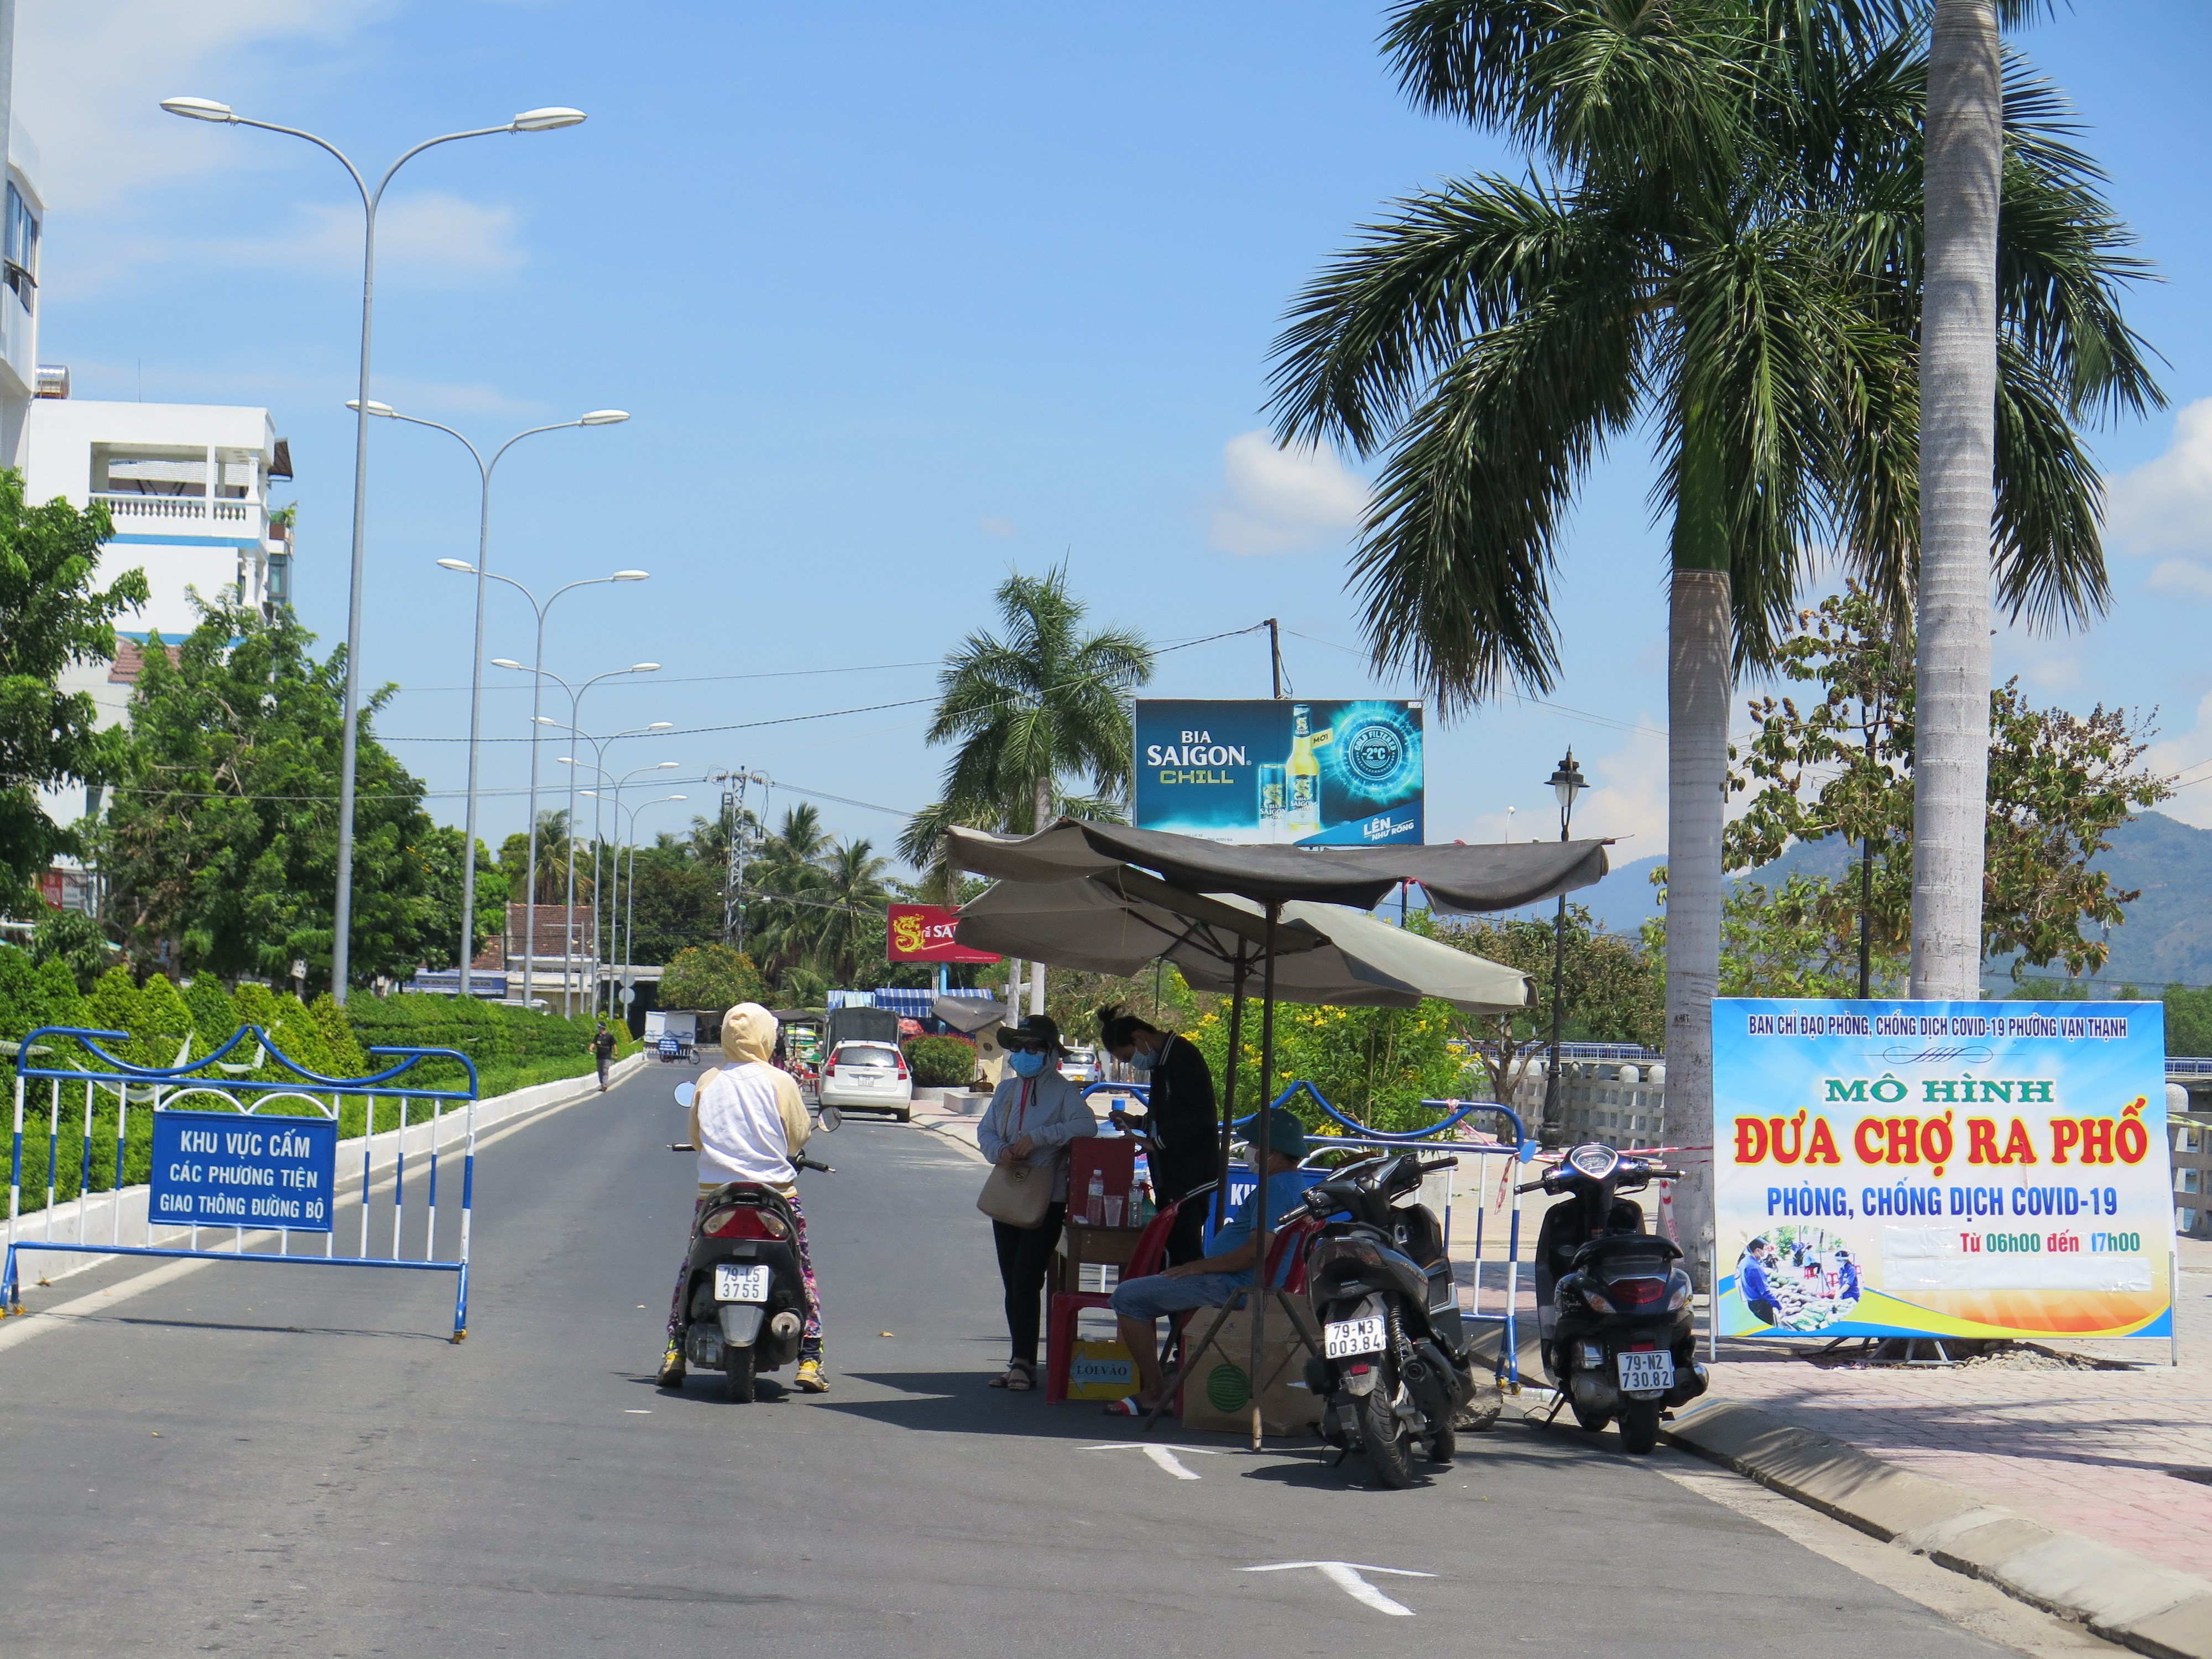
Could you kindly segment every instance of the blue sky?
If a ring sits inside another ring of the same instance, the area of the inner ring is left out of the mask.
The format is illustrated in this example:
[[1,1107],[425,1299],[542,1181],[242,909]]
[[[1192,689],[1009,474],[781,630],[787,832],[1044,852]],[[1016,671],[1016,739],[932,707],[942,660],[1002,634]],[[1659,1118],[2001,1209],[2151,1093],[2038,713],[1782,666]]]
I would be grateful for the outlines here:
[[[580,129],[445,146],[401,174],[385,219],[375,396],[485,440],[605,405],[634,411],[628,425],[530,439],[501,467],[491,567],[540,588],[637,565],[652,581],[571,594],[552,613],[547,665],[574,681],[642,659],[665,667],[591,692],[586,728],[731,726],[927,696],[934,661],[987,617],[994,583],[1064,557],[1094,614],[1174,642],[1282,617],[1294,686],[1318,697],[1408,692],[1366,674],[1341,579],[1362,485],[1333,458],[1287,459],[1258,441],[1269,341],[1297,286],[1382,202],[1452,173],[1519,167],[1510,149],[1403,106],[1374,51],[1380,6],[1275,0],[1083,9],[993,3],[775,7],[739,0],[617,9],[578,0],[206,0],[196,6],[20,0],[17,107],[42,149],[47,198],[42,356],[72,367],[77,396],[267,404],[299,467],[301,613],[331,643],[343,638],[358,223],[336,164],[295,139],[165,118],[155,100],[183,92],[319,132],[376,167],[416,140],[551,103],[586,109]],[[2114,483],[2112,615],[2082,635],[2001,640],[1999,662],[2045,701],[2160,709],[2161,764],[2212,776],[2212,244],[2200,147],[2212,14],[2199,0],[2106,0],[2017,38],[2069,91],[2163,281],[2138,293],[2130,314],[2166,359],[2173,411],[2097,439]],[[1596,781],[1577,828],[1623,836],[1622,860],[1664,851],[1663,537],[1648,521],[1649,456],[1632,444],[1598,468],[1571,526],[1559,589],[1565,672],[1551,707],[1510,702],[1430,735],[1431,837],[1541,833],[1552,811],[1543,780],[1568,742]],[[475,472],[449,438],[380,423],[374,434],[365,672],[404,687],[380,730],[438,793],[462,781],[469,586],[432,562],[475,552]],[[669,759],[689,804],[649,809],[645,829],[712,808],[707,770],[741,764],[817,797],[835,830],[890,842],[897,815],[932,799],[944,757],[921,744],[924,707],[616,745],[624,770]],[[1263,635],[1165,654],[1153,690],[1169,696],[1266,695]],[[526,610],[496,596],[488,653],[529,659]],[[527,749],[511,740],[488,750],[487,788],[519,790]],[[489,731],[524,736],[527,689],[503,676]],[[486,802],[487,838],[521,826],[520,797]],[[2211,786],[2184,790],[2170,811],[2212,824]]]

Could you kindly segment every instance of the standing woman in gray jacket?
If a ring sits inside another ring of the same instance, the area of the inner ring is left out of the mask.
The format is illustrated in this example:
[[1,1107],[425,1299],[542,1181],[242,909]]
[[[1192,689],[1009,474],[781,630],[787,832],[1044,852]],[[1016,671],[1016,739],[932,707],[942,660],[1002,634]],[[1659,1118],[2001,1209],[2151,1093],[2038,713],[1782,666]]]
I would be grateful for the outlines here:
[[1003,1027],[996,1038],[1007,1054],[1007,1069],[978,1127],[978,1146],[992,1163],[1055,1168],[1051,1202],[1040,1225],[1024,1230],[993,1219],[994,1243],[1003,1285],[1011,1349],[1007,1369],[989,1385],[1020,1392],[1034,1389],[1044,1282],[1062,1231],[1066,1207],[1068,1177],[1064,1154],[1073,1139],[1097,1135],[1097,1121],[1084,1101],[1081,1087],[1066,1079],[1058,1068],[1066,1054],[1055,1021],[1036,1013],[1016,1026]]

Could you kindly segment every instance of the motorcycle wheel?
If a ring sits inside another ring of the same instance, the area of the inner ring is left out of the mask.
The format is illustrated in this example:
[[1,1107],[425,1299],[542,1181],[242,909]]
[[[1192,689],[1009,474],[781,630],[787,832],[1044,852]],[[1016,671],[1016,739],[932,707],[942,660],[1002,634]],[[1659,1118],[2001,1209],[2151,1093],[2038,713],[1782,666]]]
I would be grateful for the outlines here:
[[1391,1406],[1399,1387],[1394,1365],[1383,1368],[1374,1389],[1360,1398],[1359,1421],[1364,1445],[1381,1486],[1395,1490],[1410,1487],[1413,1480],[1407,1431]]
[[755,1351],[750,1346],[726,1347],[726,1377],[727,1399],[732,1403],[752,1403],[756,1399]]
[[1587,1409],[1577,1402],[1571,1406],[1576,1422],[1584,1431],[1594,1433],[1601,1432],[1612,1420],[1610,1413],[1601,1410]]
[[1636,1401],[1629,1403],[1621,1415],[1620,1428],[1624,1448],[1630,1455],[1644,1455],[1655,1449],[1658,1443],[1662,1407],[1656,1401]]

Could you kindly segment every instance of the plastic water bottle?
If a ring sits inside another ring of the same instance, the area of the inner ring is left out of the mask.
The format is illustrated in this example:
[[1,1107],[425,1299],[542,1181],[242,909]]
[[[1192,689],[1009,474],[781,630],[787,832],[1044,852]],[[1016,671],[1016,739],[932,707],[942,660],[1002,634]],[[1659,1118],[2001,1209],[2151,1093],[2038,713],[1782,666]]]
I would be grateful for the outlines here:
[[1094,1170],[1091,1177],[1088,1189],[1085,1218],[1090,1224],[1097,1225],[1103,1223],[1104,1195],[1104,1182],[1103,1170]]

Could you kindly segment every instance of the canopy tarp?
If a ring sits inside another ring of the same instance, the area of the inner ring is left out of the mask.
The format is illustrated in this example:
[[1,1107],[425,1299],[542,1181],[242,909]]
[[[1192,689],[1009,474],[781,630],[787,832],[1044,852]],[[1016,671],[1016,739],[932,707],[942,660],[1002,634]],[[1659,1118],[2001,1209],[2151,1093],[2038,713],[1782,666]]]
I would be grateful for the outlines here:
[[1608,869],[1605,841],[1346,848],[1249,847],[1223,844],[1163,831],[1063,817],[1048,829],[1026,837],[1009,838],[965,827],[950,830],[948,859],[956,867],[1005,880],[1032,884],[1070,880],[1133,864],[1189,892],[1372,908],[1404,880],[1421,884],[1433,909],[1443,914],[1474,914],[1513,909],[1596,884]]
[[[962,908],[955,936],[961,944],[1092,972],[1133,975],[1156,957],[1172,962],[1194,989],[1238,992],[1240,963],[1248,977],[1259,961],[1266,933],[1266,917],[1249,900],[1192,894],[1133,868],[1119,866],[1075,879],[1033,883],[1004,879]],[[1528,1000],[1526,975],[1384,922],[1349,906],[1285,902],[1275,934],[1274,989],[1277,999],[1331,1006],[1411,1007],[1432,996],[1472,1013],[1523,1008]]]

